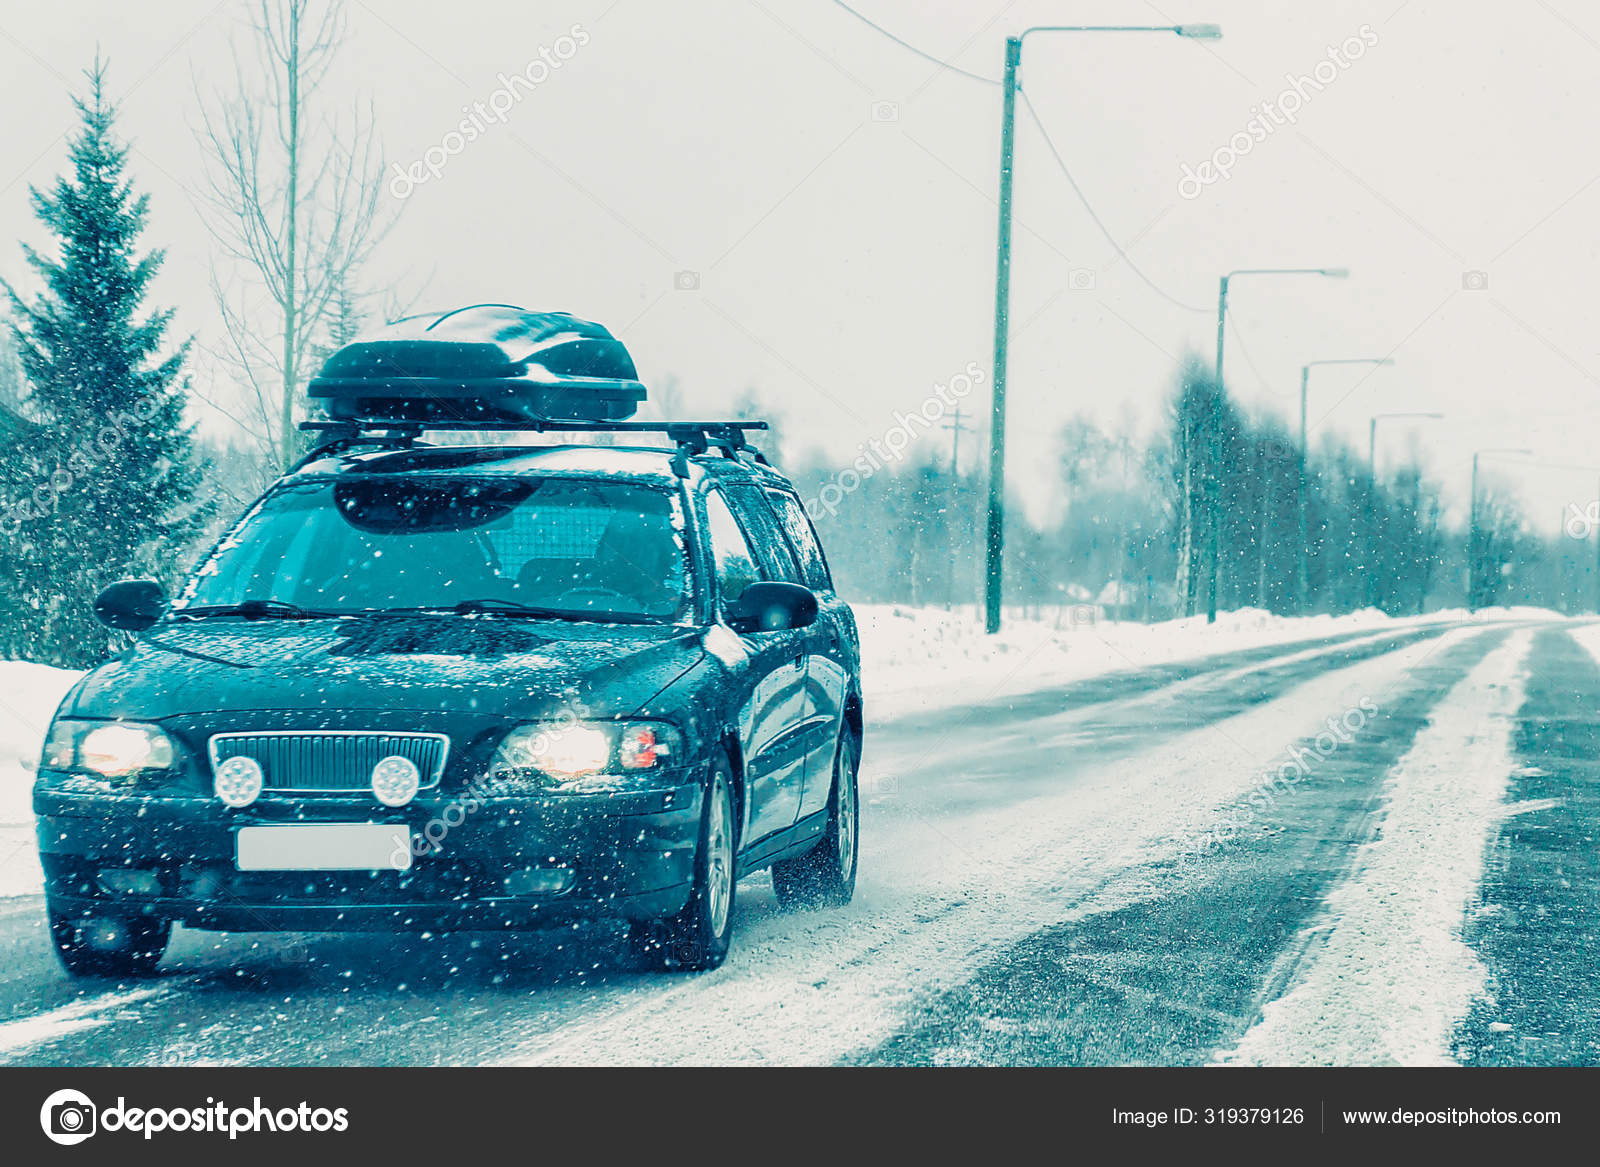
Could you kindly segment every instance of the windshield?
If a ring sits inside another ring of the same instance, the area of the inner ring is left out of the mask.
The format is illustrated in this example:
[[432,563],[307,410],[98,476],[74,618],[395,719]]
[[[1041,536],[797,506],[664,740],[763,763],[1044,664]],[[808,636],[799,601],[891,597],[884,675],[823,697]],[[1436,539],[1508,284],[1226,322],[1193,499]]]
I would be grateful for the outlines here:
[[678,500],[670,491],[632,483],[549,477],[531,479],[441,478],[325,480],[284,486],[268,494],[220,544],[193,576],[176,609],[193,615],[241,607],[251,614],[340,614],[365,611],[458,610],[624,621],[676,621],[687,613],[688,596]]

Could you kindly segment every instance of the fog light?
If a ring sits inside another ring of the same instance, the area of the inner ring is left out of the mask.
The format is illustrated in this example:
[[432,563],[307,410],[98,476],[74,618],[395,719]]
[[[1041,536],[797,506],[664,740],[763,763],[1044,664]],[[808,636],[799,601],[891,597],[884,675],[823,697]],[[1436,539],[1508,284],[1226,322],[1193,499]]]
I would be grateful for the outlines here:
[[218,798],[231,808],[242,808],[254,802],[261,793],[264,786],[264,774],[260,765],[253,759],[242,756],[234,756],[223,761],[216,769],[214,779],[214,789]]
[[519,896],[562,894],[572,886],[574,875],[570,869],[562,868],[544,869],[529,869],[514,873],[506,878],[505,885],[509,894]]
[[110,869],[99,872],[98,881],[103,889],[114,894],[154,897],[160,894],[160,882],[158,876],[152,871],[129,869]]
[[404,806],[416,796],[421,784],[420,770],[412,761],[400,755],[390,755],[380,760],[374,767],[371,777],[371,783],[374,794],[381,803],[390,807]]

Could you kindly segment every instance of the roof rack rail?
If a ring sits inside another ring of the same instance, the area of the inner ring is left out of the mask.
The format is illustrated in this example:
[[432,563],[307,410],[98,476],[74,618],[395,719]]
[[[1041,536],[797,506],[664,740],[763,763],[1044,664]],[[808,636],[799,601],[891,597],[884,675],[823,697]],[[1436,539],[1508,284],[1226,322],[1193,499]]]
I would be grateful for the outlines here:
[[491,419],[387,419],[367,418],[348,420],[311,419],[298,424],[302,431],[324,433],[326,439],[291,467],[296,470],[320,458],[360,445],[405,449],[413,447],[423,431],[575,432],[594,433],[662,433],[678,446],[672,465],[679,476],[687,476],[687,458],[717,448],[731,459],[747,453],[760,464],[768,464],[765,456],[746,441],[746,431],[770,429],[766,421],[738,419],[695,421],[578,420],[535,418],[513,420]]

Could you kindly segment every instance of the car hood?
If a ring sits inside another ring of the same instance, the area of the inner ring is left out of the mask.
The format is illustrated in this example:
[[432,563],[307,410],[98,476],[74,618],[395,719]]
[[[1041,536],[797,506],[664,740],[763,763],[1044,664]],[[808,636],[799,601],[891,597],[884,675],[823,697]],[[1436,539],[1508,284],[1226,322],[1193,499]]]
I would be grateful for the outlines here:
[[88,673],[69,700],[71,715],[154,720],[172,716],[248,710],[325,710],[452,711],[537,717],[581,703],[586,716],[631,714],[692,667],[703,655],[700,630],[666,625],[627,626],[540,621],[498,616],[364,616],[304,621],[223,619],[161,625],[144,635],[126,653]]

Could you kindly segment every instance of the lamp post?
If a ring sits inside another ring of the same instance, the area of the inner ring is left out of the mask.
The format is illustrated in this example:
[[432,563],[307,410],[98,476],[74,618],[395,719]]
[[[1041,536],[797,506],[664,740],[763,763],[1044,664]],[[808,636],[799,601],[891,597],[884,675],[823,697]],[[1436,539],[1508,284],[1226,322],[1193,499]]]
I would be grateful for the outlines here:
[[[1348,268],[1273,268],[1269,269],[1237,269],[1221,276],[1219,287],[1215,378],[1218,392],[1222,393],[1226,321],[1230,284],[1233,279],[1243,276],[1278,275],[1315,275],[1338,279],[1349,278]],[[1216,464],[1218,454],[1216,429],[1213,425],[1208,448],[1209,473],[1207,514],[1209,531],[1208,554],[1207,623],[1215,623],[1217,605],[1220,502],[1220,483],[1218,479]]]
[[1305,493],[1307,454],[1307,402],[1310,369],[1317,366],[1368,364],[1379,366],[1393,365],[1392,358],[1347,358],[1316,360],[1303,365],[1300,390],[1299,437],[1299,472],[1296,479],[1298,540],[1297,547],[1296,612],[1303,614],[1308,601],[1308,536],[1306,518]]
[[1005,423],[1009,326],[1010,272],[1012,243],[1013,162],[1015,145],[1015,113],[1018,71],[1026,36],[1041,33],[1152,32],[1173,33],[1185,39],[1220,40],[1220,27],[1212,23],[1154,26],[1035,26],[1007,39],[1004,64],[999,189],[994,344],[987,511],[985,590],[985,621],[988,634],[1000,631],[1003,585]]
[[1478,558],[1478,474],[1480,457],[1487,455],[1531,455],[1533,451],[1523,448],[1490,448],[1473,452],[1470,491],[1468,553],[1468,594],[1467,598],[1469,611],[1476,610]]

